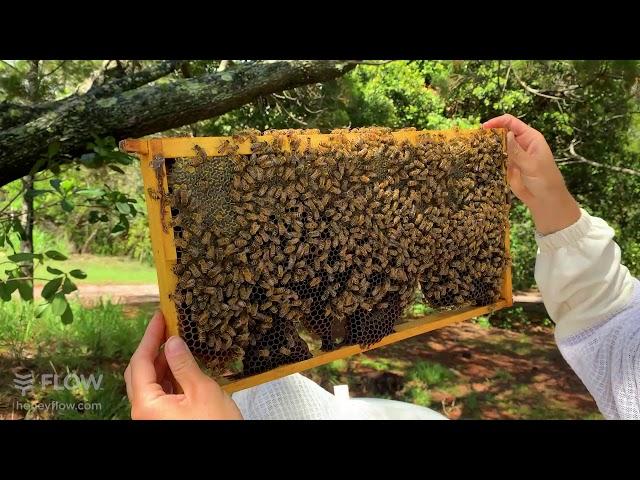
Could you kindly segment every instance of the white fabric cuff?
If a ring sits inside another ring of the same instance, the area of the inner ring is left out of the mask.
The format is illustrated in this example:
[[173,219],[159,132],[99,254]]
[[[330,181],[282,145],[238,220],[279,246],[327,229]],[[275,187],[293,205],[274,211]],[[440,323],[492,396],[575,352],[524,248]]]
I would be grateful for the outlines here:
[[545,252],[554,250],[576,244],[581,239],[589,232],[592,227],[592,218],[585,210],[581,208],[581,215],[577,222],[562,230],[550,234],[544,235],[536,231],[535,235],[536,241],[541,252]]
[[626,307],[630,300],[633,289],[633,278],[626,267],[621,264],[621,254],[620,249],[613,239],[615,232],[604,220],[589,215],[585,210],[581,209],[581,217],[576,223],[560,231],[547,235],[536,234],[536,241],[539,247],[536,263],[535,277],[549,315],[556,324],[556,338],[561,339],[607,321]]

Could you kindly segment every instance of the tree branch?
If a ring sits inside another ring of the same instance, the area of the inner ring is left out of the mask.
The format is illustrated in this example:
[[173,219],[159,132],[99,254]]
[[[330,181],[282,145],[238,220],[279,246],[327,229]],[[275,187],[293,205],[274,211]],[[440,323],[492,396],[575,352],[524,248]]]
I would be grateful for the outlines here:
[[[25,124],[46,113],[57,108],[73,99],[82,97],[86,95],[91,95],[95,98],[101,98],[137,88],[165,76],[180,67],[183,62],[174,60],[159,63],[137,73],[111,80],[99,85],[95,84],[85,93],[76,93],[60,100],[29,106],[7,102],[0,104],[0,131]],[[62,62],[54,71],[61,67]],[[45,75],[50,75],[53,71]]]
[[[117,80],[111,85],[102,86],[112,94],[99,99],[94,95],[79,95],[57,102],[57,106],[25,124],[0,130],[0,186],[28,173],[35,160],[45,153],[48,145],[58,140],[61,144],[59,158],[71,160],[86,152],[86,144],[93,140],[93,136],[112,136],[117,139],[136,138],[193,123],[220,115],[269,94],[304,85],[322,82],[342,76],[356,66],[352,61],[274,61],[240,64],[222,73],[211,73],[190,79],[178,79],[158,85],[132,86],[143,81],[140,76],[143,72],[133,75],[135,81]],[[150,78],[147,72],[144,81]]]
[[19,70],[17,68],[6,61],[4,60],[0,60],[0,62],[1,62],[9,67],[15,71],[19,73]]
[[557,163],[566,164],[581,163],[585,163],[596,167],[609,169],[618,172],[633,175],[640,176],[640,171],[628,168],[604,164],[588,159],[578,154],[575,150],[575,145],[578,143],[576,139],[573,139],[570,144],[568,149],[570,156],[561,158],[556,160]]
[[68,60],[62,60],[57,67],[54,68],[49,72],[43,75],[42,78],[45,78],[53,74],[61,68],[62,68],[67,61]]
[[555,96],[542,93],[542,91],[534,88],[526,84],[519,76],[513,68],[513,74],[516,79],[524,89],[533,94],[545,98],[555,100],[562,100],[562,98]]
[[92,95],[96,98],[101,98],[121,92],[132,90],[163,77],[176,70],[183,64],[184,60],[167,60],[159,63],[133,74],[113,79],[98,86],[93,86],[87,91],[86,95]]
[[352,63],[362,65],[366,65],[379,66],[384,65],[390,63],[395,60],[384,60],[382,61],[352,61]]

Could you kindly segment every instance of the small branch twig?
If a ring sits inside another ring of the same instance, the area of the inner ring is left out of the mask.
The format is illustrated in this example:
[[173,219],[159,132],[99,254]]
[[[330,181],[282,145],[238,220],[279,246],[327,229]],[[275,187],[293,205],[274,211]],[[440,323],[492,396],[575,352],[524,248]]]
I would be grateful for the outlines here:
[[6,205],[1,208],[0,209],[0,214],[1,214],[7,210],[13,202],[21,196],[25,190],[26,189],[23,185],[16,195],[7,202]]
[[586,158],[575,151],[575,145],[579,142],[575,139],[573,139],[570,144],[568,150],[571,156],[558,159],[555,161],[562,164],[579,163],[585,163],[597,167],[604,168],[623,173],[633,175],[640,176],[640,171],[628,168],[603,164]]
[[49,72],[43,75],[42,78],[45,78],[51,75],[60,69],[67,61],[68,60],[62,60],[59,65]]
[[533,94],[541,97],[549,99],[559,101],[563,99],[557,96],[549,95],[544,93],[540,90],[534,88],[528,85],[519,77],[517,73],[513,69],[513,74],[516,79],[524,89]]
[[280,111],[284,111],[291,119],[300,124],[308,128],[308,124],[302,120],[298,118],[286,109],[280,102],[276,102],[276,106]]
[[17,68],[6,61],[4,60],[0,60],[0,62],[1,62],[9,67],[15,71],[19,73],[20,73],[18,69]]
[[511,63],[510,61],[509,63],[503,86],[501,94],[501,97],[503,97],[509,78],[510,73],[512,68]]
[[379,62],[373,61],[354,61],[350,62],[353,63],[363,65],[368,65],[379,66],[384,65],[390,63],[395,60],[385,60],[383,61],[377,61]]

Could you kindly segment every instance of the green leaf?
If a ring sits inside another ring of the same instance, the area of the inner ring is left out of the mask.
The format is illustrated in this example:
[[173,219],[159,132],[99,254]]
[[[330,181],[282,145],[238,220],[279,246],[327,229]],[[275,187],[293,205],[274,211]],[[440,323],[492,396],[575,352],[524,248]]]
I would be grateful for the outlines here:
[[105,195],[105,191],[101,189],[80,189],[75,193],[79,194],[92,197],[97,197]]
[[18,253],[7,256],[8,260],[12,261],[13,262],[21,262],[33,260],[35,254],[26,252],[21,252],[23,253]]
[[77,290],[78,289],[76,285],[67,277],[66,276],[63,285],[62,290],[65,295]]
[[18,285],[19,281],[11,279],[6,282],[5,287],[10,296],[18,287]]
[[100,166],[100,162],[97,161],[96,154],[94,153],[86,153],[82,155],[81,155],[80,159],[79,159],[82,164],[89,168],[93,168],[99,166]]
[[25,239],[27,235],[19,219],[19,218],[16,217],[13,222],[12,221],[11,228],[16,232],[17,232],[21,239]]
[[116,152],[113,152],[113,159],[118,163],[124,165],[129,165],[133,163],[134,157],[133,157],[128,154],[121,152]]
[[17,288],[21,297],[25,301],[29,301],[33,300],[33,286],[29,280],[18,280],[17,283]]
[[55,179],[51,179],[49,183],[56,191],[61,192],[60,186],[61,182],[61,180],[57,178],[53,178]]
[[63,293],[57,293],[53,298],[51,302],[51,310],[54,315],[59,316],[63,314],[68,307],[68,303],[66,298]]
[[61,182],[61,189],[66,192],[70,192],[73,188],[75,183],[75,181],[71,179],[67,179]]
[[70,275],[75,278],[80,279],[84,279],[88,276],[87,275],[84,271],[78,269],[74,269],[74,270],[69,271],[69,275]]
[[50,300],[55,294],[62,284],[64,277],[58,277],[51,280],[42,288],[41,296],[47,300]]
[[58,154],[58,153],[60,149],[60,143],[59,141],[55,141],[50,144],[48,148],[47,155],[50,159],[51,158]]
[[6,302],[11,300],[11,293],[9,290],[8,286],[2,281],[0,281],[0,300],[4,301]]
[[100,222],[100,214],[98,211],[94,210],[93,210],[89,212],[89,214],[88,219],[89,223],[93,224],[98,222],[99,220]]
[[73,313],[69,304],[67,304],[67,308],[61,316],[62,323],[66,325],[71,324],[73,321]]
[[126,229],[125,226],[119,223],[112,228],[111,233],[112,234],[118,234],[123,232],[127,230]]
[[61,206],[64,211],[69,212],[73,211],[74,207],[74,205],[65,199],[63,199],[61,203]]
[[46,302],[36,306],[35,311],[35,317],[38,318],[42,317],[43,314],[51,307],[51,303],[47,302]]
[[110,168],[110,169],[122,174],[125,174],[125,171],[119,167],[115,165],[110,164],[108,167]]
[[61,253],[57,251],[51,250],[45,252],[45,255],[49,258],[53,260],[57,260],[62,261],[67,260],[67,257]]
[[119,212],[126,215],[130,213],[130,205],[127,203],[121,202],[117,202],[116,204],[116,208],[117,208]]
[[30,189],[26,191],[24,195],[26,199],[31,199],[35,198],[35,197],[43,194],[52,192],[52,190],[48,189]]
[[64,272],[58,269],[47,266],[47,271],[52,274],[56,275],[60,275],[64,274]]

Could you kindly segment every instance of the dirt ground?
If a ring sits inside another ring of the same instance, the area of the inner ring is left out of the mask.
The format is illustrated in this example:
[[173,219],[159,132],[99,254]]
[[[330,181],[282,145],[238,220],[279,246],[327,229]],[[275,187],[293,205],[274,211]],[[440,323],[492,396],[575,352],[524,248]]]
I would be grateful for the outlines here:
[[[157,284],[106,285],[79,284],[77,291],[73,292],[70,296],[75,299],[86,305],[90,305],[96,302],[101,298],[109,298],[114,303],[135,304],[159,302],[159,292]],[[41,285],[35,285],[35,296],[39,297],[43,286]]]
[[[555,345],[552,327],[533,326],[523,331],[512,331],[467,321],[311,370],[303,373],[331,391],[334,384],[348,384],[353,397],[380,397],[414,402],[437,410],[452,419],[534,419],[547,418],[570,419],[601,419],[594,401],[578,378],[564,360]],[[157,285],[80,285],[78,295],[83,304],[92,304],[101,298],[109,298],[114,302],[127,304],[126,310],[142,308],[150,311],[159,300]],[[412,368],[425,362],[444,371],[446,380],[412,387]],[[527,292],[515,296],[519,304],[540,304],[540,299],[536,292]],[[413,392],[413,397],[406,392]]]
[[533,328],[525,334],[492,327],[484,328],[469,320],[351,358],[343,371],[333,375],[327,375],[327,367],[311,370],[306,374],[331,391],[332,384],[344,382],[349,384],[351,396],[382,397],[408,401],[404,392],[411,366],[423,361],[444,366],[453,374],[451,379],[443,385],[429,387],[431,397],[428,406],[453,419],[465,418],[498,419],[601,419],[595,403],[584,386],[559,353],[550,328]]

